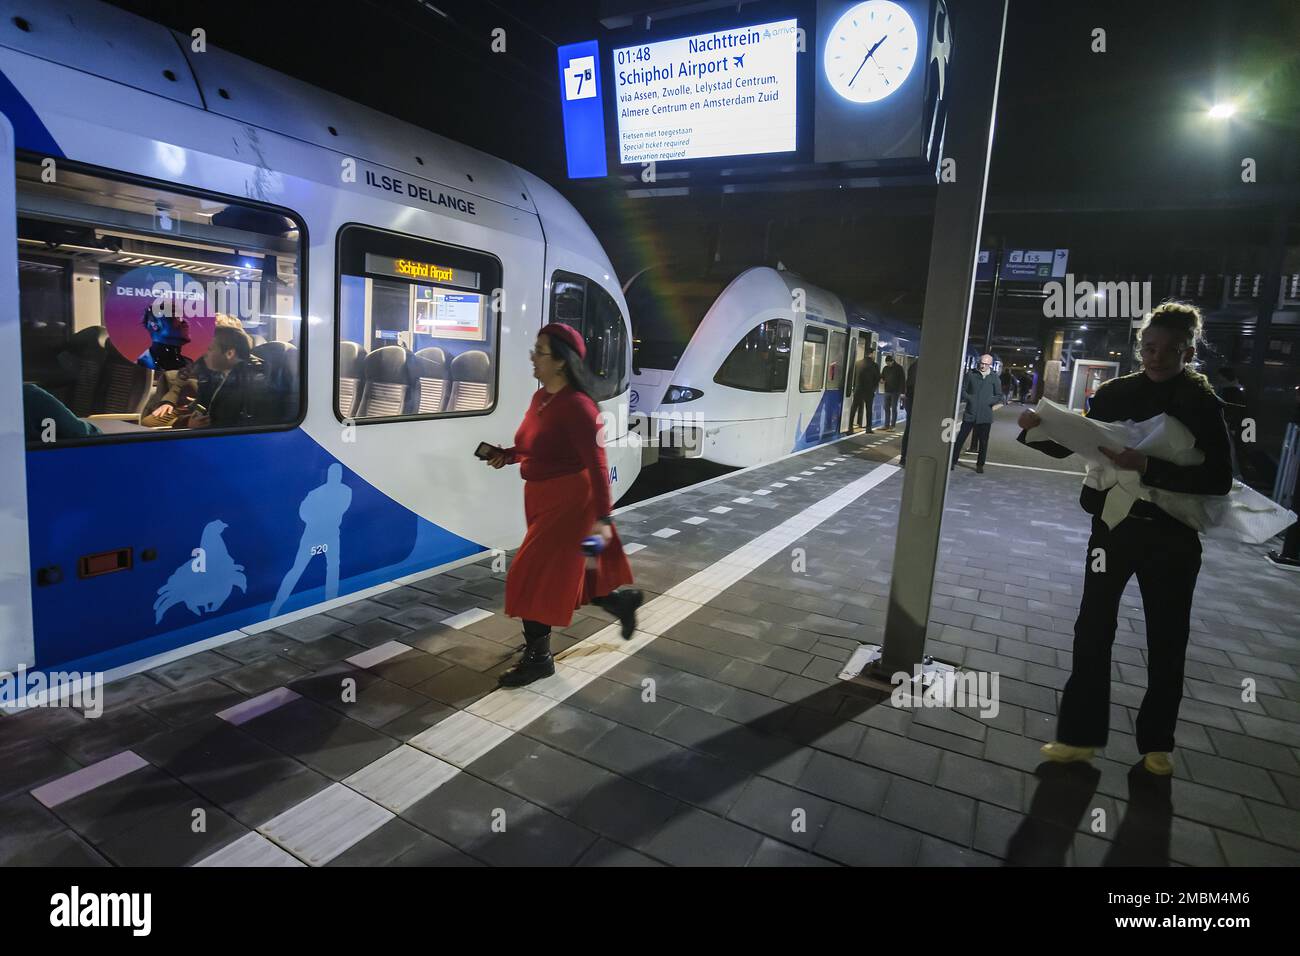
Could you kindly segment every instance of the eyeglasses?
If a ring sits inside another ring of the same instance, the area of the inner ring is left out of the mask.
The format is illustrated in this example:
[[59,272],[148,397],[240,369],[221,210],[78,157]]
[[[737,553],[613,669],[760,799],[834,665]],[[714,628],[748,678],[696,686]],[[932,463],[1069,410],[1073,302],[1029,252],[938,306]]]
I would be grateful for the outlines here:
[[554,354],[551,352],[544,352],[534,349],[530,349],[529,354],[530,358],[535,358],[539,356],[546,356],[548,357]]

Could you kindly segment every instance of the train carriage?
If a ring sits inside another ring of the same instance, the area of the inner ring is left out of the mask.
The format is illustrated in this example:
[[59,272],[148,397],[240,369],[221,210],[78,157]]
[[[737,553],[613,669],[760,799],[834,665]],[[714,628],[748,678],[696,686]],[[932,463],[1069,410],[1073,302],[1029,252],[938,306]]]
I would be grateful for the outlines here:
[[[635,275],[625,288],[635,337],[632,408],[639,431],[649,437],[647,459],[697,458],[726,466],[747,468],[832,440],[849,432],[856,362],[872,350],[881,364],[891,354],[905,370],[916,357],[920,330],[845,303],[839,296],[805,281],[794,273],[767,267],[746,268],[729,281],[676,279],[655,268]],[[877,393],[870,404],[873,422],[884,422],[884,394]]]
[[[188,37],[106,5],[60,0],[3,4],[0,33],[0,277],[0,388],[0,470],[26,479],[0,487],[0,671],[20,666],[125,672],[266,628],[308,609],[318,610],[520,541],[524,527],[518,473],[488,469],[472,455],[480,440],[509,445],[534,388],[528,356],[538,328],[555,318],[582,330],[608,420],[609,464],[615,499],[635,481],[641,459],[617,428],[626,422],[630,337],[623,294],[606,254],[579,214],[552,188],[522,169],[211,47],[193,54]],[[231,416],[212,416],[196,401],[183,421],[175,398],[194,382],[232,340],[222,325],[239,328],[253,348],[242,378],[232,372],[216,388],[242,389]]]

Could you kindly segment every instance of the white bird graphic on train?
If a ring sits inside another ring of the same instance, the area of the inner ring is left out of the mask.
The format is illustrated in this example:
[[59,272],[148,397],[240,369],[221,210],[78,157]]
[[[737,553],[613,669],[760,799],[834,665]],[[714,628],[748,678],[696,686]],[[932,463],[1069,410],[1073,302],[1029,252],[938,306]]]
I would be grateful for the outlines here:
[[229,525],[218,519],[208,523],[202,532],[200,546],[193,560],[187,561],[173,572],[166,583],[158,589],[158,597],[154,604],[155,623],[159,622],[169,609],[177,604],[184,603],[192,613],[198,616],[218,610],[229,597],[235,587],[246,594],[247,584],[243,566],[235,563],[228,551],[222,535]]

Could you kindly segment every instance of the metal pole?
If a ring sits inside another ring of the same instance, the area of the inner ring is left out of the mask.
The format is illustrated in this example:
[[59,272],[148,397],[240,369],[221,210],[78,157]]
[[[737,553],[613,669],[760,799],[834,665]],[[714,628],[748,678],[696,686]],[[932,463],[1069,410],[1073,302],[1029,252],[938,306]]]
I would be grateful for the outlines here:
[[897,535],[885,636],[880,662],[870,669],[876,678],[911,668],[923,658],[955,424],[960,379],[970,322],[976,264],[983,214],[1007,10],[1006,0],[950,0],[954,42],[952,96],[946,139],[956,163],[956,182],[939,184],[920,344],[920,365]]
[[991,291],[991,301],[983,353],[992,354],[992,340],[995,321],[997,299],[1000,285],[1000,268],[1003,255],[1003,239],[999,237],[995,253],[994,272]]

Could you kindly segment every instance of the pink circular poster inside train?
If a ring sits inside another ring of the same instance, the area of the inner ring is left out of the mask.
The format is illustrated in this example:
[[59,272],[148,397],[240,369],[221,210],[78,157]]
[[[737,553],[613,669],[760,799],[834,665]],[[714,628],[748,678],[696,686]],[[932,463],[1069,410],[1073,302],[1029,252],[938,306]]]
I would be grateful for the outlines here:
[[[159,266],[146,266],[130,270],[114,281],[104,283],[104,324],[111,342],[121,355],[131,361],[136,361],[149,350],[156,338],[171,344],[181,344],[181,354],[192,360],[202,357],[210,344],[215,324],[214,311],[206,299],[205,286],[193,277],[175,269]],[[143,324],[146,315],[158,304],[157,330],[153,333]]]

